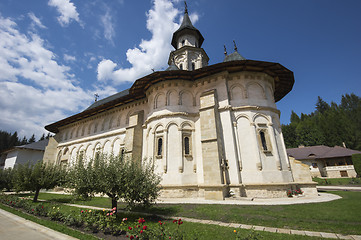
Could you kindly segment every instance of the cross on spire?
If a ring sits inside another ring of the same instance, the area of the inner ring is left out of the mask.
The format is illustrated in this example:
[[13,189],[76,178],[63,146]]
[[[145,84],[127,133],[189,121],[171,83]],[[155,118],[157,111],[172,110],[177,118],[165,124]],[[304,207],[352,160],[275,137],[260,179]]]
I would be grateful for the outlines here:
[[234,46],[234,48],[235,52],[239,52],[238,51],[235,40],[233,40]]
[[94,94],[95,98],[95,102],[98,100],[99,96],[97,93]]

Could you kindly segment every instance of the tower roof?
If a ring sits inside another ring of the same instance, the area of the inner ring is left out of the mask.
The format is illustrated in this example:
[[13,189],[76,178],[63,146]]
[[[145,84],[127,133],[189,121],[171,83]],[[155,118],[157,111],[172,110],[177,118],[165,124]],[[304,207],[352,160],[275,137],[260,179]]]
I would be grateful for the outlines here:
[[189,17],[187,7],[185,9],[183,20],[181,25],[177,31],[173,33],[173,35],[171,43],[174,48],[177,49],[177,41],[179,37],[183,34],[188,33],[196,35],[197,38],[199,42],[199,46],[200,48],[202,44],[204,40],[204,39],[202,35],[198,29],[194,27]]

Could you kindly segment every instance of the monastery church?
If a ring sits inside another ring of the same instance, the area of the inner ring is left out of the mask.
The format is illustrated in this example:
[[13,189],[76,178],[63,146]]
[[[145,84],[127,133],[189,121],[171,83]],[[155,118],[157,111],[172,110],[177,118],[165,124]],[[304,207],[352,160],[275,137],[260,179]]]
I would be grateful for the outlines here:
[[224,61],[213,65],[208,65],[209,58],[202,46],[204,39],[201,33],[191,22],[186,8],[181,26],[173,35],[171,43],[175,50],[171,52],[168,61],[169,67],[164,71],[157,71],[136,80],[130,88],[101,100],[96,101],[84,111],[46,126],[47,130],[56,134],[49,142],[44,155],[44,161],[64,165],[71,165],[80,154],[89,159],[100,153],[126,154],[134,159],[151,159],[154,163],[156,172],[161,175],[161,197],[186,197],[221,200],[231,196],[236,198],[245,197],[286,197],[287,190],[299,188],[307,195],[316,195],[317,191],[310,177],[308,167],[287,156],[279,119],[280,113],[275,104],[291,91],[294,83],[293,72],[278,63],[248,60],[238,54],[236,46],[234,52],[230,54],[225,53]]

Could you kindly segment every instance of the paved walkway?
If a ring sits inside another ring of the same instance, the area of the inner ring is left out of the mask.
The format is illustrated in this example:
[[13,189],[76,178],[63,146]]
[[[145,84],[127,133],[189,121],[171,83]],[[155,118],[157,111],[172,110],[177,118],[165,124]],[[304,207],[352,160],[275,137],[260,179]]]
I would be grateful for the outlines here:
[[9,239],[14,240],[25,240],[23,239],[30,240],[75,240],[76,238],[58,232],[38,224],[30,221],[8,212],[0,209],[0,239],[7,240]]
[[235,199],[229,198],[225,200],[211,200],[188,198],[163,198],[165,199],[159,198],[156,203],[164,203],[175,204],[179,203],[190,204],[214,204],[237,205],[289,205],[296,204],[315,203],[326,202],[336,200],[342,198],[339,196],[334,194],[324,193],[319,193],[318,196],[309,197],[303,196],[288,198],[241,198]]
[[327,191],[361,191],[361,187],[351,186],[316,186],[318,190]]

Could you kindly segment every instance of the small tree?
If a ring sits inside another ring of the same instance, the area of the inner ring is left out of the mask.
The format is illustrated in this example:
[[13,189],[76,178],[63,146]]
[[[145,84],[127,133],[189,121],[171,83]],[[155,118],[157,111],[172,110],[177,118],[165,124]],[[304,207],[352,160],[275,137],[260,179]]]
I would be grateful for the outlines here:
[[354,154],[353,153],[352,158],[353,165],[358,177],[360,177],[361,175],[361,154]]
[[4,188],[8,191],[10,191],[11,190],[13,186],[12,181],[13,170],[10,168],[6,168],[8,169],[0,169],[0,191],[4,189]]
[[85,162],[82,156],[78,157],[74,165],[70,167],[66,176],[66,183],[65,185],[72,190],[73,195],[74,195],[79,198],[86,199],[93,196],[94,192],[94,185],[96,181],[93,178],[93,163],[91,160],[87,165]]
[[65,171],[60,168],[60,166],[52,165],[48,165],[42,162],[43,161],[38,161],[35,165],[31,165],[29,162],[23,165],[17,165],[14,171],[14,186],[17,191],[31,191],[35,192],[33,201],[37,203],[38,196],[41,189],[50,189],[60,185],[64,182]]
[[82,195],[87,197],[91,197],[96,193],[104,194],[111,198],[112,204],[112,208],[117,208],[117,201],[123,198],[130,208],[138,203],[143,204],[148,204],[157,198],[160,188],[159,189],[160,177],[154,173],[151,162],[124,158],[122,155],[118,156],[103,154],[97,154],[95,158],[90,160],[87,165],[80,159],[78,159],[76,164],[70,169],[68,177],[68,186],[74,189],[73,193],[77,195]]

